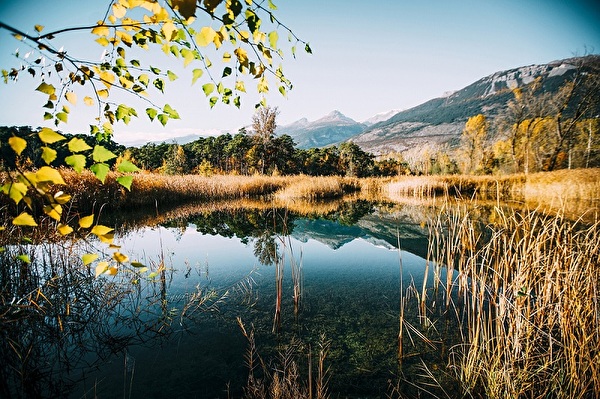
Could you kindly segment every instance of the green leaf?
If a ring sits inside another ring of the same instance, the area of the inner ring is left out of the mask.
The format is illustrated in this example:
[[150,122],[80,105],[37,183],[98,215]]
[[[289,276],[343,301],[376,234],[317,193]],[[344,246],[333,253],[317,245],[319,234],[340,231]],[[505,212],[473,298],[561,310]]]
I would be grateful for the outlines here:
[[137,261],[132,261],[131,264],[133,267],[138,268],[142,268],[146,267],[145,265]]
[[184,67],[187,67],[195,58],[195,54],[192,50],[186,49],[182,49],[181,52],[181,54],[184,59]]
[[20,155],[27,145],[27,141],[22,138],[15,136],[13,136],[8,139],[8,142],[10,146],[17,155]]
[[90,169],[95,175],[97,179],[104,183],[105,180],[108,173],[110,169],[108,165],[104,163],[96,163],[90,167]]
[[312,54],[312,50],[307,42],[305,46],[305,50],[308,54]]
[[165,86],[164,80],[160,78],[156,78],[153,82],[153,85],[160,91],[164,93],[164,84]]
[[84,140],[80,138],[74,137],[69,141],[68,146],[69,151],[73,152],[73,153],[86,151],[92,149]]
[[222,77],[226,77],[230,75],[231,75],[232,71],[232,68],[230,67],[225,67],[223,71]]
[[219,98],[215,96],[214,96],[209,99],[209,104],[211,108],[215,106],[218,101]]
[[192,86],[203,74],[203,70],[201,69],[194,69],[192,72]]
[[158,113],[159,112],[155,109],[151,108],[147,108],[146,111],[146,113],[149,117],[152,122],[156,117]]
[[273,0],[268,0],[268,3],[269,9],[273,10],[277,10],[277,9],[276,5],[271,1]]
[[56,119],[64,123],[67,123],[68,119],[68,114],[64,112],[60,112],[56,114]]
[[157,75],[161,73],[161,70],[158,68],[151,66],[150,67],[151,71],[155,74]]
[[216,86],[212,83],[207,83],[203,85],[202,88],[206,96],[208,96],[214,91],[215,87]]
[[28,186],[21,182],[8,182],[2,186],[2,192],[10,197],[17,205],[23,198],[27,194]]
[[53,85],[42,82],[36,89],[36,90],[41,92],[50,96],[54,94],[55,94],[55,88]]
[[136,67],[140,67],[140,63],[139,61],[134,59],[135,60],[131,60],[130,62],[132,66]]
[[133,180],[133,176],[129,175],[125,176],[121,176],[116,179],[119,184],[124,187],[129,191],[131,191],[131,187]]
[[22,212],[20,215],[13,219],[12,223],[14,224],[12,225],[23,226],[30,226],[34,227],[38,225],[37,224],[32,216],[26,212]]
[[164,113],[165,113],[172,119],[180,119],[180,117],[176,110],[173,109],[169,104],[165,104],[164,108],[163,109]]
[[179,78],[178,77],[176,74],[169,70],[168,72],[167,70],[167,75],[170,81],[173,81]]
[[57,151],[49,147],[45,146],[43,147],[42,148],[42,154],[41,156],[45,163],[49,165],[51,163],[56,159],[57,155]]
[[169,118],[168,115],[164,114],[158,114],[158,117],[157,117],[161,124],[164,126],[167,124]]
[[104,147],[100,145],[96,145],[93,150],[92,157],[95,162],[105,162],[111,159],[116,158],[116,155],[112,152],[108,150]]
[[41,141],[47,144],[51,144],[60,141],[67,139],[65,137],[51,129],[45,127],[40,130],[39,134],[38,135]]
[[277,48],[278,34],[278,32],[276,31],[271,31],[268,36],[269,38],[269,42],[271,47],[275,49]]
[[119,164],[117,168],[118,171],[122,173],[131,173],[139,171],[140,169],[135,165],[131,162],[127,160],[122,160]]
[[81,154],[74,154],[76,155],[67,156],[65,159],[65,163],[71,166],[76,172],[81,173],[85,168],[87,161],[85,156]]
[[23,261],[25,263],[30,264],[31,262],[31,261],[28,255],[24,254],[22,254],[15,257],[17,258],[15,259]]

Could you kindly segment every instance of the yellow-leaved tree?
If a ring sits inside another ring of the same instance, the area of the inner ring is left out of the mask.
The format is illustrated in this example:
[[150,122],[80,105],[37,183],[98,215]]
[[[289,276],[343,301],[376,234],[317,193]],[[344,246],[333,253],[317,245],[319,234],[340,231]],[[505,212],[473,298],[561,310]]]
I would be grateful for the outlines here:
[[[44,166],[35,169],[27,168],[18,158],[30,144],[27,137],[12,136],[0,147],[7,146],[14,152],[16,162],[4,164],[5,182],[0,191],[17,205],[12,224],[24,228],[39,228],[40,218],[50,218],[61,235],[70,235],[76,228],[98,237],[102,241],[112,245],[113,230],[100,224],[93,215],[81,216],[73,226],[64,220],[63,209],[72,200],[69,195],[50,188],[65,184],[60,169],[51,164],[57,159],[57,148],[68,152],[64,165],[78,172],[88,169],[103,183],[110,169],[109,162],[118,157],[102,143],[112,136],[116,122],[128,124],[130,120],[144,114],[151,120],[166,125],[170,119],[180,119],[179,113],[171,106],[152,100],[150,94],[162,93],[169,83],[179,78],[171,69],[162,69],[144,60],[150,57],[137,57],[141,50],[158,51],[182,64],[191,85],[199,86],[211,107],[219,102],[240,107],[243,95],[248,90],[259,94],[258,108],[266,104],[264,96],[274,85],[284,97],[293,86],[285,76],[280,62],[288,53],[295,58],[298,45],[310,54],[310,45],[300,39],[274,15],[277,9],[272,1],[234,0],[109,0],[107,13],[92,26],[78,26],[47,32],[42,25],[34,25],[35,34],[26,33],[27,29],[12,26],[6,21],[0,21],[0,29],[8,30],[15,38],[33,50],[25,54],[14,53],[20,66],[1,70],[4,83],[16,82],[22,74],[39,80],[35,90],[47,96],[47,102],[40,110],[48,124],[31,139],[42,143],[41,154]],[[95,108],[98,112],[90,125],[90,134],[96,137],[96,144],[92,147],[80,138],[67,139],[55,129],[68,122],[72,106],[79,103]],[[73,32],[87,35],[91,45],[100,45],[106,50],[101,60],[91,61],[67,49],[57,48],[53,43],[56,37]],[[96,263],[96,273],[116,273],[116,266],[130,261],[126,256],[115,250],[111,259],[101,261],[95,253],[82,256],[85,265]],[[126,158],[118,163],[118,182],[129,190],[137,167]],[[147,104],[141,109],[120,101],[128,95]],[[43,201],[42,212],[35,213],[34,199]],[[279,40],[281,32],[287,35],[287,40]],[[213,63],[208,57],[218,57],[219,62]]]

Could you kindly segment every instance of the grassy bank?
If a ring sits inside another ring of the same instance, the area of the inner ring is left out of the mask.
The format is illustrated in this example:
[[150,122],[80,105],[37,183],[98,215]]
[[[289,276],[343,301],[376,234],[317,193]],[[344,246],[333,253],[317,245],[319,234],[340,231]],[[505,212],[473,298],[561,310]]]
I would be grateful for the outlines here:
[[323,177],[299,176],[251,176],[217,175],[209,177],[194,175],[176,176],[142,173],[135,175],[130,193],[116,182],[116,174],[110,173],[103,185],[89,172],[78,174],[71,170],[60,170],[68,186],[56,188],[74,195],[74,209],[84,212],[101,207],[128,209],[142,207],[198,201],[239,199],[275,199],[282,203],[293,203],[299,201],[312,202],[340,198],[349,193],[353,193],[369,199],[405,200],[410,197],[420,199],[447,195],[465,198],[474,197],[496,201],[508,201],[531,202],[562,208],[566,202],[572,205],[579,200],[584,201],[583,207],[589,207],[590,201],[600,201],[600,169],[565,170],[527,175],[486,176],[407,176],[392,178],[350,178],[335,176]]
[[455,196],[471,197],[476,195],[481,198],[508,200],[533,201],[537,200],[552,201],[578,199],[600,199],[600,169],[576,169],[537,173],[528,175],[520,174],[501,176],[469,176],[459,175],[437,176],[411,176],[399,177],[390,182],[387,187],[387,192],[391,197],[398,196],[414,196],[418,197],[449,194]]

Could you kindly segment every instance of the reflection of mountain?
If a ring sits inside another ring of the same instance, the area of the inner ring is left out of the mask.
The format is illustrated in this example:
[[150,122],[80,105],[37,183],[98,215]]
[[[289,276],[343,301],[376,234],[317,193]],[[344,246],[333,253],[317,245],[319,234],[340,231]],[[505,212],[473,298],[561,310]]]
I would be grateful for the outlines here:
[[339,248],[355,239],[360,238],[375,245],[392,249],[398,247],[398,233],[400,237],[400,244],[403,249],[422,257],[426,257],[427,249],[427,231],[418,224],[406,217],[395,215],[370,214],[361,218],[356,224],[351,226],[341,224],[335,221],[321,219],[317,220],[299,219],[295,221],[292,236],[303,243],[311,239],[318,241],[334,249]]

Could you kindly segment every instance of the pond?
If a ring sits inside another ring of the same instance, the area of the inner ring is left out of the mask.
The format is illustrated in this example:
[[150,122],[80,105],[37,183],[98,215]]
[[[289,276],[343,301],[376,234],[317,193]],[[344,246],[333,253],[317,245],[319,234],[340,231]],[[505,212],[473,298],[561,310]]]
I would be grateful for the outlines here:
[[[14,298],[27,297],[32,305],[23,306],[3,328],[1,393],[6,397],[139,398],[221,398],[251,396],[283,381],[315,393],[324,386],[332,397],[389,397],[400,392],[410,396],[452,394],[454,385],[442,371],[449,349],[462,332],[438,282],[455,280],[456,272],[447,278],[445,268],[427,261],[431,223],[439,209],[429,204],[374,203],[362,200],[348,200],[313,211],[301,211],[262,204],[204,204],[144,212],[103,216],[117,227],[115,239],[121,251],[144,268],[123,267],[116,276],[102,275],[96,279],[90,267],[71,267],[67,257],[91,251],[79,242],[26,245],[33,261],[26,273],[23,268],[2,276],[4,284],[14,290]],[[487,223],[492,214],[492,207],[472,204],[472,215]],[[110,254],[109,249],[91,241],[84,244]],[[420,306],[419,295],[428,299],[427,312]],[[28,274],[35,277],[31,283],[22,283]]]

